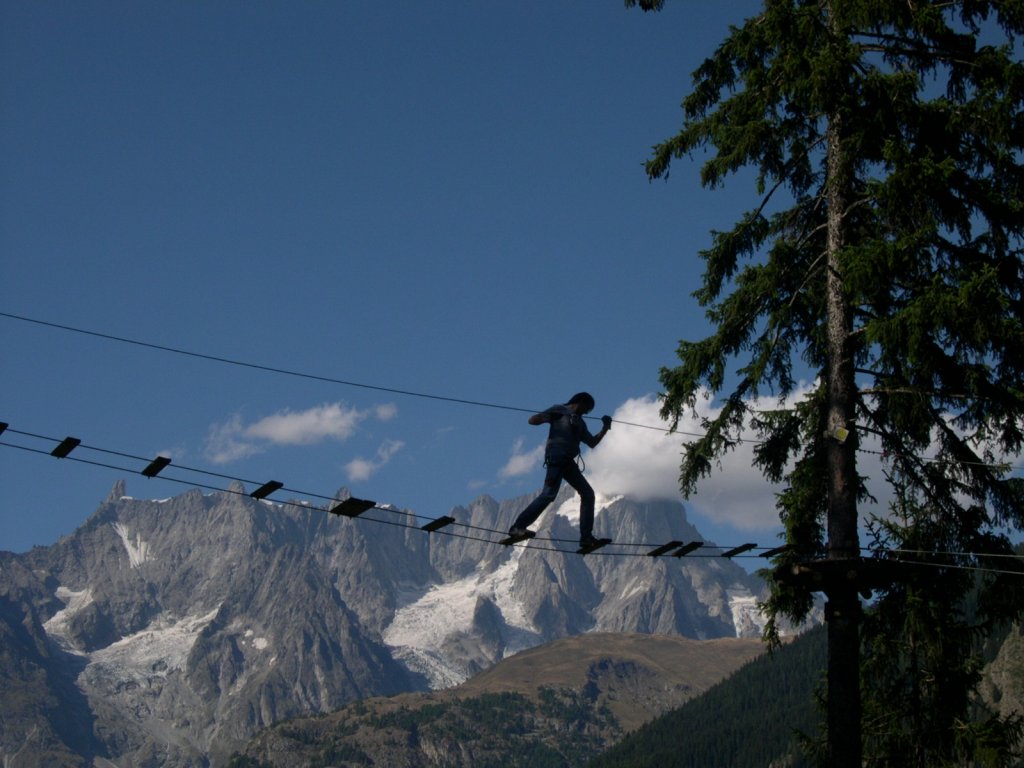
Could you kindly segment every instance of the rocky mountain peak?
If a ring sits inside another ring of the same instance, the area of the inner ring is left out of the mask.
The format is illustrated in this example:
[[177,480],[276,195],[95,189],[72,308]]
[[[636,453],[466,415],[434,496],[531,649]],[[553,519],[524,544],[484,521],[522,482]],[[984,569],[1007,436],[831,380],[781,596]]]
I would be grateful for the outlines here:
[[123,479],[119,479],[114,484],[111,490],[108,494],[104,502],[106,504],[112,504],[117,503],[120,499],[126,495],[126,484]]
[[[655,633],[700,639],[758,634],[758,623],[736,606],[754,604],[764,585],[734,564],[697,559],[578,556],[558,543],[577,539],[578,502],[565,493],[538,522],[538,546],[502,547],[486,535],[454,536],[326,514],[322,509],[252,500],[241,487],[207,495],[195,490],[161,501],[128,498],[124,482],[118,480],[104,504],[79,530],[52,546],[6,557],[0,576],[0,635],[10,652],[0,673],[19,682],[0,691],[6,719],[0,742],[0,758],[35,743],[97,758],[173,766],[218,764],[257,730],[289,716],[328,711],[364,697],[450,687],[515,653],[555,639],[595,632]],[[596,528],[626,539],[661,541],[700,538],[679,504],[600,499]],[[525,502],[481,497],[450,512],[457,522],[499,531]],[[34,702],[54,702],[48,710]]]

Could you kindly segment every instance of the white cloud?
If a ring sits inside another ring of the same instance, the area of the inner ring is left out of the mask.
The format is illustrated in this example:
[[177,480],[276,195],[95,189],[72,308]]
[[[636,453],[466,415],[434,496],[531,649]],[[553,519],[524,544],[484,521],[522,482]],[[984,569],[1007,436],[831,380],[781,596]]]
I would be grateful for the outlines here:
[[371,417],[384,421],[394,418],[398,410],[393,404],[383,404],[370,409],[351,408],[337,402],[324,404],[302,411],[283,410],[247,425],[237,413],[224,423],[211,426],[206,441],[205,454],[214,463],[225,464],[265,451],[268,445],[310,445],[329,439],[344,441],[353,435],[361,422]]
[[770,484],[753,464],[754,442],[744,442],[722,458],[720,468],[715,468],[710,475],[700,481],[689,503],[701,515],[718,520],[739,530],[756,530],[779,526],[780,522],[776,505],[776,494],[782,490],[782,485]]
[[389,421],[396,417],[398,410],[396,405],[392,403],[387,403],[376,406],[375,413],[378,420],[383,421]]
[[368,411],[345,407],[342,403],[331,403],[296,412],[287,409],[271,416],[266,417],[245,428],[244,435],[250,438],[263,439],[276,444],[315,444],[327,438],[344,440],[352,435],[360,422],[368,417]]
[[356,458],[346,464],[344,468],[349,481],[354,482],[366,481],[375,473],[388,463],[395,454],[404,447],[404,443],[396,440],[388,440],[383,443],[378,450],[375,459]]
[[[721,410],[704,402],[698,405],[698,417],[684,415],[675,434],[623,424],[616,424],[597,450],[585,455],[591,480],[595,488],[608,495],[627,494],[640,498],[682,499],[678,482],[684,443],[703,433],[700,417],[714,417]],[[769,483],[753,463],[757,434],[748,429],[743,437],[748,439],[723,456],[708,476],[699,480],[695,493],[685,502],[693,514],[742,531],[758,531],[780,527],[775,495],[782,490],[782,485]],[[886,510],[892,494],[885,479],[875,437],[861,435],[862,452],[858,456],[858,471],[868,479],[868,486],[878,502],[877,506],[863,505],[862,516]],[[660,419],[660,402],[652,396],[629,400],[615,411],[613,420],[668,429],[668,424]],[[806,396],[814,384],[803,384],[784,402],[753,402],[754,410],[788,407]]]
[[544,453],[544,445],[542,444],[523,454],[524,438],[519,438],[514,443],[510,459],[499,471],[499,477],[504,480],[529,474],[542,462]]
[[367,480],[375,471],[377,467],[372,461],[361,458],[351,460],[344,466],[349,482],[358,482]]
[[223,424],[215,424],[209,428],[204,451],[207,458],[216,464],[225,464],[240,460],[263,451],[263,447],[245,439],[244,434],[245,429],[240,416],[236,414]]
[[[612,428],[597,449],[584,454],[592,485],[606,495],[629,495],[642,500],[659,499],[680,499],[678,480],[682,437],[665,433],[668,425],[659,416],[659,404],[653,396],[628,400],[614,412]],[[597,425],[592,423],[590,431],[596,431]]]
[[[698,407],[699,417],[683,416],[675,433],[667,433],[668,424],[660,417],[660,402],[651,395],[626,401],[613,413],[613,421],[626,423],[613,424],[612,430],[596,450],[585,455],[593,486],[606,495],[626,494],[641,499],[682,499],[678,481],[684,443],[701,433],[700,415],[713,416],[717,410],[705,404]],[[745,442],[721,458],[721,466],[699,482],[696,492],[685,502],[695,514],[741,530],[761,530],[779,526],[774,494],[780,489],[767,482],[753,465],[753,442]]]

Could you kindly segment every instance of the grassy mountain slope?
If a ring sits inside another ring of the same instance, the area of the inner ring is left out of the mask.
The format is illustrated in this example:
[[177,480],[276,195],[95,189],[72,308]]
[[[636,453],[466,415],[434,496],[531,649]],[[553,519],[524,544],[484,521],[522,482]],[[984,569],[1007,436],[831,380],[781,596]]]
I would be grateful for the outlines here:
[[341,766],[386,765],[390,768],[444,766],[450,768],[498,766],[580,766],[636,727],[696,696],[766,650],[761,641],[749,639],[694,640],[673,636],[598,633],[567,638],[518,654],[456,688],[436,692],[369,699],[324,716],[290,720],[261,732],[232,763],[235,768],[305,765],[312,766]]

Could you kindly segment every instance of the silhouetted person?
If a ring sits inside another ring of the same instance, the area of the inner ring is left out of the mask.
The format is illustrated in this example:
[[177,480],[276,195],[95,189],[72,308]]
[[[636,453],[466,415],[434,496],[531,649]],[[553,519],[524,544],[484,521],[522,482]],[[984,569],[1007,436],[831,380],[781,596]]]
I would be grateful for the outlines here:
[[607,415],[602,417],[603,427],[595,436],[591,434],[582,417],[594,409],[595,401],[588,392],[576,393],[566,404],[555,405],[542,412],[532,415],[527,421],[532,425],[551,424],[545,450],[545,462],[546,472],[543,490],[517,518],[509,531],[510,536],[522,536],[528,533],[528,528],[554,500],[563,479],[578,492],[580,499],[580,547],[593,546],[596,542],[593,533],[595,494],[576,462],[582,442],[592,448],[596,447],[611,428],[612,419]]

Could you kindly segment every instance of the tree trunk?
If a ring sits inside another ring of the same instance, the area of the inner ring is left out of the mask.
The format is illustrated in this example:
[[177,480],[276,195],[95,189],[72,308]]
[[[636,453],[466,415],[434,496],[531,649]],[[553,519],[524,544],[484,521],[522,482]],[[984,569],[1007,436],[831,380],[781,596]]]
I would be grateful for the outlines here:
[[[832,114],[827,129],[827,191],[828,214],[827,259],[828,267],[826,292],[828,376],[827,384],[828,558],[845,560],[859,557],[856,490],[857,484],[854,419],[854,363],[851,350],[852,310],[845,296],[840,253],[846,241],[844,215],[849,197],[849,173],[841,138],[842,128],[840,115]],[[833,768],[861,768],[862,751],[860,733],[861,708],[859,678],[860,663],[859,630],[860,606],[856,584],[840,581],[828,590],[826,612],[828,632],[827,708],[829,765]]]

